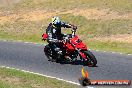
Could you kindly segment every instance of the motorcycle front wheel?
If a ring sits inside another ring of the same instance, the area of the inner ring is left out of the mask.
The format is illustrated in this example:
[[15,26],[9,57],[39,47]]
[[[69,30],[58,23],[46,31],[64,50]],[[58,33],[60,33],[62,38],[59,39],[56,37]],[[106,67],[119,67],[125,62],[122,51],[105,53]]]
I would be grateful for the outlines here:
[[97,60],[95,56],[94,57],[93,53],[88,50],[83,52],[86,56],[86,59],[88,59],[83,61],[85,65],[92,67],[96,66],[97,62]]

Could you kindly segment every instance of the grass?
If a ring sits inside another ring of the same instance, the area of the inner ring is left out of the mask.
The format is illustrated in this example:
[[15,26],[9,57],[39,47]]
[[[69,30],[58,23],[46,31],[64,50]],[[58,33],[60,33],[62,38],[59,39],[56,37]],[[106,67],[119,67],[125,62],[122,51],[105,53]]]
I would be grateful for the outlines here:
[[77,25],[79,29],[78,30],[78,34],[88,35],[86,34],[88,33],[92,33],[98,35],[96,36],[101,35],[109,35],[124,34],[132,34],[132,29],[131,31],[132,25],[132,20],[126,19],[113,19],[109,20],[93,19],[89,19],[89,20],[82,16],[74,16],[71,14],[63,14],[59,15],[59,17],[63,18],[61,19],[66,21]]
[[18,21],[13,23],[11,22],[4,23],[4,25],[0,25],[0,38],[4,38],[9,39],[7,38],[11,39],[20,40],[35,41],[33,42],[38,41],[41,39],[41,35],[43,31],[41,29],[42,24],[40,22],[40,24],[36,22],[30,22],[32,21],[26,22],[22,21]]
[[0,68],[0,79],[1,77],[0,84],[0,88],[79,88],[79,86],[71,84],[61,81],[51,78],[44,77],[42,76],[36,75],[29,73],[27,73],[20,71],[4,68]]
[[112,53],[112,51],[116,52],[120,52],[128,54],[132,54],[132,43],[124,43],[118,42],[114,41],[116,42],[107,41],[101,42],[103,41],[97,41],[90,39],[86,39],[88,40],[84,42],[88,45],[88,47],[91,49],[96,50],[96,49],[104,51],[111,51]]

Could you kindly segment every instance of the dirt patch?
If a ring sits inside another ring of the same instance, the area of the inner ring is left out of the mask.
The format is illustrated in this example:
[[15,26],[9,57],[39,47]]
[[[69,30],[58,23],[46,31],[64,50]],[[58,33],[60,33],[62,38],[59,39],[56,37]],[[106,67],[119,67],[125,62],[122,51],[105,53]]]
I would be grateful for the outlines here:
[[119,15],[119,13],[111,11],[107,9],[104,9],[100,10],[95,8],[93,9],[76,9],[63,12],[57,12],[59,11],[53,12],[47,12],[42,10],[34,11],[25,11],[11,12],[7,11],[9,12],[4,11],[6,12],[0,12],[0,23],[3,23],[7,21],[23,20],[24,21],[37,21],[42,20],[46,18],[49,18],[57,14],[57,13],[62,14],[71,13],[76,16],[78,15],[86,17],[88,19],[101,19],[105,20],[110,19],[132,19],[132,13],[125,14],[121,15]]
[[4,13],[0,12],[0,23],[4,23],[8,21],[12,21],[12,22],[17,20],[28,21],[37,21],[42,20],[46,18],[49,18],[55,14],[55,13],[43,11],[21,11],[16,13],[10,12],[6,13],[8,12],[2,12]]
[[3,81],[10,84],[17,85],[25,84],[29,84],[34,88],[43,88],[41,85],[33,83],[33,81],[31,81],[24,79],[16,77],[10,77],[4,76],[0,76],[1,81]]
[[14,4],[15,3],[19,2],[21,0],[0,0],[0,5],[1,7],[5,6],[9,6]]
[[132,19],[132,13],[122,14],[121,16],[118,12],[112,11],[111,11],[108,9],[100,9],[94,8],[92,9],[76,9],[65,12],[63,13],[73,13],[75,15],[80,15],[86,17],[88,19],[105,19],[103,20],[112,19]]
[[4,76],[0,76],[1,81],[4,81],[10,83],[19,84],[21,80],[21,78],[15,77],[10,77]]
[[52,15],[56,13],[47,12],[43,11],[35,11],[33,12],[26,12],[28,13],[25,12],[20,14],[20,16],[23,20],[36,21],[42,20],[46,18],[51,18],[49,17],[54,16]]

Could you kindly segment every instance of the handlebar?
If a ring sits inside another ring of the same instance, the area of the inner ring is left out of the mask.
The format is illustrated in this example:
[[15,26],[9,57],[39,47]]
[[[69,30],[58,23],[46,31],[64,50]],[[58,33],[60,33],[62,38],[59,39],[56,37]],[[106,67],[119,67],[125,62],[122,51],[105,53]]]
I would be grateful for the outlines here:
[[75,35],[76,30],[72,29],[72,37],[76,36]]
[[76,30],[77,29],[72,29],[71,32],[72,30],[72,34],[67,34],[63,36],[63,40],[66,41],[70,39],[68,38],[73,38],[75,36]]
[[64,40],[57,40],[59,41],[55,40],[58,42],[65,42],[69,41],[69,38],[73,38],[75,35],[76,29],[73,28],[71,31],[72,31],[72,34],[64,34],[63,39]]

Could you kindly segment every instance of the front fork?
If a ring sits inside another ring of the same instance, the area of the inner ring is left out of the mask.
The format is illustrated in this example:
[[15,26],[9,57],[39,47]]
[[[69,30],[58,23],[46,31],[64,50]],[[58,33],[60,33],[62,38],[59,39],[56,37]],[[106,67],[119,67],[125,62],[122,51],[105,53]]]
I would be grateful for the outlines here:
[[75,45],[74,45],[71,43],[70,43],[75,49],[78,53],[82,61],[83,60],[87,60],[86,56],[81,50],[81,49],[76,48]]
[[83,57],[81,58],[86,59],[86,55],[84,53],[80,52],[79,53],[80,57]]
[[79,56],[80,56],[81,60],[87,60],[86,56],[83,52],[76,48],[75,50],[77,51]]

